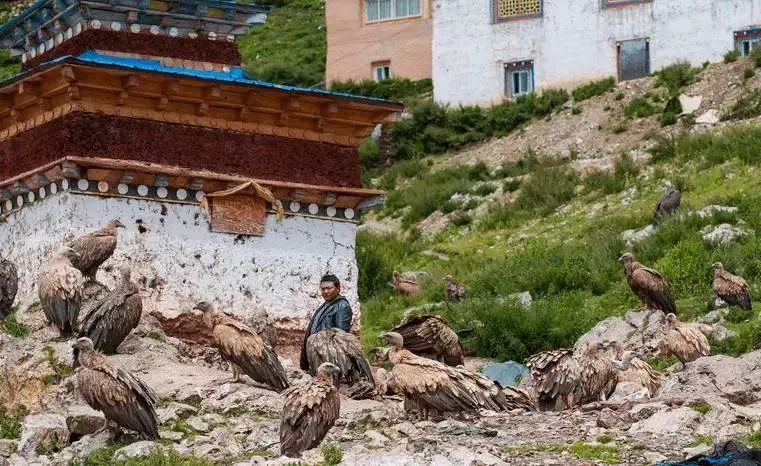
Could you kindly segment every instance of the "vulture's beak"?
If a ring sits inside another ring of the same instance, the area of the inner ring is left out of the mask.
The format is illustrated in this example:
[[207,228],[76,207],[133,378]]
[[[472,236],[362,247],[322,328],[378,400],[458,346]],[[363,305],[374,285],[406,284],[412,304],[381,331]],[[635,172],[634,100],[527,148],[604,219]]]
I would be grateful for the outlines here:
[[618,259],[619,262],[623,262],[624,258],[623,254],[622,257],[621,255]]
[[116,227],[119,228],[125,228],[126,230],[126,226],[119,221],[117,219],[116,223]]
[[387,335],[387,333],[385,332],[380,332],[378,336],[378,338],[385,340]]

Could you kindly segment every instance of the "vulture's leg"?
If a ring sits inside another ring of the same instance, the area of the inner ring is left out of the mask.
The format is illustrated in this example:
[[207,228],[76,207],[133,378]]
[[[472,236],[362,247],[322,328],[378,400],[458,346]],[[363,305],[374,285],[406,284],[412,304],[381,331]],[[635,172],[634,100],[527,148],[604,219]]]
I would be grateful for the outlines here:
[[562,397],[564,403],[565,409],[570,410],[572,409],[572,406],[570,400],[570,393],[565,393],[567,394],[563,394]]
[[235,363],[231,363],[231,367],[233,372],[233,377],[232,382],[236,383],[240,383],[241,381],[241,376],[239,367]]

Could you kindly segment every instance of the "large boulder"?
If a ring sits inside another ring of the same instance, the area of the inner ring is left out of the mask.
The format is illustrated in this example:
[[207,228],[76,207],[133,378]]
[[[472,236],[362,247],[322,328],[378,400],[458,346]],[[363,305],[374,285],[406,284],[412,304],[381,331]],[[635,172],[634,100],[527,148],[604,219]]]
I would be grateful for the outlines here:
[[130,459],[144,457],[149,455],[156,451],[163,450],[163,447],[159,443],[151,441],[138,441],[117,450],[114,455],[114,459],[118,461],[124,461]]
[[649,433],[659,435],[688,432],[692,432],[700,419],[701,414],[689,407],[682,407],[675,409],[668,409],[659,411],[646,419],[632,424],[629,432],[636,433]]
[[68,407],[66,415],[66,423],[70,433],[79,436],[90,434],[95,432],[104,426],[106,421],[102,413],[93,409],[86,405],[77,404]]
[[43,450],[48,451],[56,451],[65,448],[69,443],[70,432],[66,422],[65,416],[58,414],[35,414],[26,416],[23,423],[22,428],[21,438],[19,442],[18,451],[20,455],[27,458],[36,457],[39,451]]

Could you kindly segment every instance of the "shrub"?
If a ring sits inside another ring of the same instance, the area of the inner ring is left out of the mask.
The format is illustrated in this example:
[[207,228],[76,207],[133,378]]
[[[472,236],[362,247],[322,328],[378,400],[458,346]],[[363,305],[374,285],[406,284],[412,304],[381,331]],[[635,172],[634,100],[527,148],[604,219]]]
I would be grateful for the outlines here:
[[361,166],[364,168],[370,168],[378,165],[379,148],[373,137],[369,137],[362,140],[359,146],[358,150]]
[[740,51],[736,49],[732,49],[734,50],[730,50],[724,54],[723,59],[724,63],[732,63],[736,61],[740,56]]
[[343,456],[340,448],[338,445],[331,443],[326,443],[322,445],[321,450],[323,454],[323,461],[326,466],[334,466],[340,464],[343,458]]
[[25,414],[25,408],[21,406],[17,406],[16,408],[9,411],[0,410],[0,439],[19,439],[21,435],[22,421]]
[[506,181],[503,185],[503,192],[507,193],[508,192],[514,192],[518,190],[522,184],[520,179],[513,179]]
[[356,256],[359,270],[358,283],[359,296],[362,300],[366,300],[389,288],[387,284],[391,278],[393,270],[397,268],[402,259],[418,251],[416,241],[406,241],[394,235],[377,235],[361,232],[356,237]]
[[665,112],[660,116],[659,120],[661,124],[662,127],[669,126],[674,124],[678,121],[678,117],[677,113],[671,112]]
[[583,181],[587,192],[589,192],[600,189],[604,194],[610,194],[622,191],[626,186],[630,179],[634,178],[639,174],[640,170],[634,161],[628,153],[623,153],[614,161],[614,168],[612,173],[601,171],[592,172],[585,177]]
[[9,314],[2,323],[2,329],[8,334],[14,337],[19,338],[24,338],[28,334],[29,330],[27,326],[17,320],[17,313],[14,311]]
[[655,83],[656,86],[664,86],[668,91],[670,96],[676,96],[683,87],[692,83],[697,76],[698,70],[693,68],[688,62],[679,62],[663,68],[659,71],[655,73],[656,78]]
[[644,97],[635,97],[624,109],[624,114],[630,118],[642,118],[650,116],[656,113],[657,109]]
[[484,183],[479,186],[472,191],[474,195],[475,194],[481,196],[487,196],[492,193],[496,191],[496,186],[490,183]]
[[755,71],[751,68],[746,68],[743,73],[743,80],[746,81],[754,77],[755,75]]
[[754,64],[757,67],[761,67],[761,50],[757,47],[751,51],[751,52],[750,56],[751,60]]
[[433,89],[432,79],[412,80],[405,78],[391,78],[382,81],[366,80],[358,82],[349,81],[332,83],[330,87],[331,91],[384,99],[395,100],[402,100],[431,93]]
[[573,106],[571,110],[571,113],[574,115],[578,115],[582,113],[583,111],[582,107],[580,106]]
[[734,104],[722,117],[723,120],[738,120],[754,118],[761,115],[761,89],[755,89],[740,97]]
[[615,86],[615,81],[613,77],[610,77],[605,79],[592,82],[579,86],[572,91],[572,97],[578,102],[597,96],[612,90]]
[[540,166],[522,184],[521,193],[516,201],[516,205],[521,209],[538,211],[546,214],[551,212],[574,197],[578,178],[577,172],[565,166],[555,167]]
[[611,132],[614,134],[619,134],[624,132],[627,130],[627,126],[626,122],[622,121],[617,123],[611,128]]

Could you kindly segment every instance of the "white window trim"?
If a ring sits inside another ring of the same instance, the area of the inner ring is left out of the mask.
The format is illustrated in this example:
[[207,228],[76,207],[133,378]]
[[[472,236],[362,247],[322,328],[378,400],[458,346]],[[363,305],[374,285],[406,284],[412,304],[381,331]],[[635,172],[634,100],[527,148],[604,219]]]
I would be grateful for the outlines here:
[[364,20],[365,24],[373,24],[386,22],[406,19],[417,18],[421,18],[423,15],[423,4],[424,0],[420,0],[420,13],[412,15],[400,16],[395,16],[396,10],[396,1],[392,0],[391,4],[392,12],[392,16],[388,18],[373,20],[367,20],[367,0],[362,0],[363,4],[363,12]]
[[[377,82],[378,82],[382,81],[386,79],[390,79],[392,75],[392,72],[390,63],[387,63],[383,64],[373,65],[373,80]],[[378,70],[381,69],[385,69],[383,68],[388,68],[388,77],[386,77],[382,79],[378,79]]]

